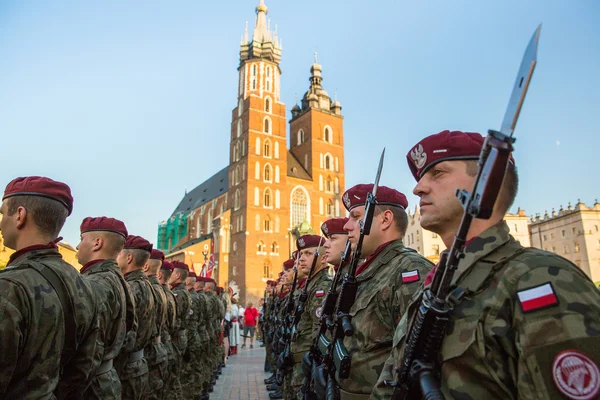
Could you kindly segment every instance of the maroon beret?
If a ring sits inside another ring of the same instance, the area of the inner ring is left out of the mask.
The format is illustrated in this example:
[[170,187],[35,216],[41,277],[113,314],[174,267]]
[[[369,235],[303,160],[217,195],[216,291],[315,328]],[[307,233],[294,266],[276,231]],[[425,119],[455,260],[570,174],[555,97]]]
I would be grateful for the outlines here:
[[276,285],[277,281],[273,280],[269,280],[265,283],[269,286],[273,286]]
[[152,249],[150,259],[152,259],[164,261],[164,259],[165,257],[163,252],[159,250],[155,249]]
[[321,225],[321,229],[325,237],[328,238],[333,234],[348,234],[348,232],[344,231],[343,226],[348,222],[349,218],[333,218],[326,221]]
[[2,200],[14,196],[36,196],[45,197],[59,202],[66,207],[70,216],[73,209],[73,196],[72,198],[70,187],[64,183],[53,180],[49,178],[37,176],[31,176],[29,177],[21,177],[13,179],[6,187]]
[[280,278],[283,276],[284,272],[285,271],[281,271],[278,275],[279,279]]
[[197,277],[195,271],[191,270],[190,269],[188,276],[190,278],[195,278]]
[[[358,184],[347,190],[342,197],[346,210],[350,211],[356,207],[365,205],[368,193],[372,192],[374,184]],[[376,200],[378,205],[385,205],[399,207],[405,210],[408,206],[408,202],[406,196],[402,193],[394,189],[384,186],[379,186],[376,193]]]
[[161,264],[161,269],[166,270],[173,271],[173,264],[171,262],[167,261],[163,261],[162,266]]
[[173,261],[172,264],[174,269],[182,269],[188,271],[189,271],[189,266],[186,264],[182,262],[178,261]]
[[202,276],[198,276],[197,279],[197,281],[202,282],[210,282],[213,280],[210,278]]
[[222,294],[224,290],[224,288],[219,286],[219,287],[216,288],[216,290],[218,294]]
[[318,246],[324,242],[323,240],[322,242],[322,237],[318,235],[304,235],[299,238],[298,238],[296,242],[297,248],[298,250],[302,250],[307,248],[320,247]]
[[143,250],[151,252],[153,247],[152,243],[141,237],[133,235],[129,235],[126,239],[124,249],[134,249]]
[[284,270],[288,270],[292,268],[294,266],[295,260],[294,258],[291,258],[287,260],[283,263],[283,266]]
[[121,221],[113,218],[103,217],[86,217],[82,222],[80,226],[80,233],[84,234],[82,233],[93,231],[106,231],[116,233],[123,236],[125,238],[127,238],[128,234],[125,224]]

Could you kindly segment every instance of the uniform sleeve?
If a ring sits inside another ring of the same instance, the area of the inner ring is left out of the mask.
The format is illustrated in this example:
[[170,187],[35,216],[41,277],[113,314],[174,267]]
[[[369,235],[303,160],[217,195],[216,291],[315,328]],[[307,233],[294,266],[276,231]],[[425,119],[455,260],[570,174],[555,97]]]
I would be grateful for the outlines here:
[[390,399],[393,391],[393,387],[387,385],[383,382],[394,380],[394,372],[395,368],[399,355],[399,347],[393,347],[391,352],[383,367],[379,377],[376,384],[373,389],[370,398],[372,400],[379,400]]
[[411,254],[402,258],[398,270],[396,277],[396,291],[394,295],[392,312],[395,323],[398,324],[406,311],[414,295],[421,288],[428,273],[433,268],[433,264],[418,254]]
[[[318,333],[320,328],[320,318],[322,310],[322,305],[325,298],[330,285],[332,281],[323,281],[319,286],[315,288],[315,291],[311,297],[310,303],[307,312],[309,312],[312,324],[311,335],[311,340],[314,340]],[[318,293],[322,293],[322,295],[317,295]]]
[[22,314],[27,308],[19,304],[15,305],[2,295],[10,291],[16,290],[13,286],[3,281],[0,284],[0,348],[2,356],[0,359],[0,389],[0,398],[3,398],[8,386],[11,381],[21,352],[23,348],[24,338],[27,334],[25,326],[27,319]]
[[[519,399],[538,399],[571,397],[576,398],[595,398],[600,390],[600,375],[598,367],[600,363],[600,293],[586,276],[573,265],[560,266],[554,265],[537,267],[522,275],[516,284],[516,292],[513,296],[513,322],[516,333],[517,366],[514,379],[518,387]],[[539,260],[537,265],[549,263],[547,258]]]

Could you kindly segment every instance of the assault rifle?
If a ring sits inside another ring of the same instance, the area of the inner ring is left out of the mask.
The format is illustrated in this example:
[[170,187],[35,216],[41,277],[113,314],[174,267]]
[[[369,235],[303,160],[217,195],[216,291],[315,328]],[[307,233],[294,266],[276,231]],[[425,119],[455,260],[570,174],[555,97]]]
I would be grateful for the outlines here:
[[478,171],[472,192],[457,189],[456,195],[463,206],[464,212],[459,228],[450,250],[443,255],[430,287],[424,290],[417,312],[408,332],[404,353],[397,370],[397,381],[385,383],[395,387],[392,399],[397,400],[424,398],[428,400],[445,399],[440,389],[438,357],[440,353],[447,326],[454,308],[462,299],[465,293],[464,288],[452,288],[452,279],[460,261],[463,257],[468,231],[474,218],[489,219],[500,190],[509,161],[515,140],[512,136],[537,60],[537,47],[541,26],[539,26],[526,49],[500,131],[489,130],[478,161]]
[[[330,341],[327,336],[327,331],[333,331],[333,316],[338,297],[338,292],[337,288],[339,280],[343,273],[343,267],[348,263],[351,252],[351,242],[347,240],[344,251],[341,254],[341,261],[338,269],[335,274],[332,284],[329,289],[322,306],[319,331],[309,352],[305,354],[302,364],[305,377],[304,385],[302,390],[305,400],[311,400],[315,398],[324,398],[325,395],[323,391],[316,393],[314,388],[324,388],[327,384],[327,373],[331,368],[333,360],[329,357],[327,351],[330,345]],[[315,385],[311,382],[316,379],[321,383]]]
[[355,301],[358,285],[356,278],[356,272],[359,261],[362,257],[362,248],[364,237],[369,235],[377,203],[376,195],[383,166],[385,148],[381,156],[375,181],[372,192],[368,194],[365,204],[365,211],[363,219],[360,223],[360,235],[351,259],[351,263],[342,283],[335,311],[335,318],[332,339],[327,350],[328,357],[333,360],[332,367],[328,373],[326,388],[318,388],[319,391],[326,391],[326,399],[331,400],[339,398],[339,389],[336,381],[349,378],[351,358],[343,343],[344,337],[354,335],[354,329],[351,323],[350,310]]

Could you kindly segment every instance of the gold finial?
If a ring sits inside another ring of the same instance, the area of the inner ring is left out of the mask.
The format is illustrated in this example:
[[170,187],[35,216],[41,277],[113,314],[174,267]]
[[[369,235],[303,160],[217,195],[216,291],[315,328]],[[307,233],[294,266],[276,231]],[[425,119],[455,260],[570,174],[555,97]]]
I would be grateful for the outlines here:
[[256,12],[263,12],[267,13],[268,11],[268,9],[264,3],[264,0],[260,0],[260,4],[256,7]]

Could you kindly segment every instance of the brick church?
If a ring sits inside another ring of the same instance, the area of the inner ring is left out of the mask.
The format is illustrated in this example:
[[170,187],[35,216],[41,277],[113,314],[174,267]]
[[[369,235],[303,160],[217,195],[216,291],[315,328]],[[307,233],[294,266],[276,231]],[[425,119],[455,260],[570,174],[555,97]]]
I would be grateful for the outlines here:
[[291,108],[288,137],[286,107],[280,96],[280,77],[281,43],[276,32],[270,31],[267,20],[268,9],[262,0],[256,8],[255,28],[250,37],[247,26],[240,47],[239,81],[236,105],[231,114],[230,157],[229,165],[185,195],[168,220],[161,223],[158,230],[158,247],[168,253],[167,259],[186,261],[200,274],[214,260],[213,275],[221,286],[235,288],[243,302],[262,297],[266,280],[276,276],[283,262],[288,259],[299,235],[310,232],[319,232],[321,223],[327,219],[345,214],[341,200],[344,189],[344,154],[343,121],[340,103],[332,100],[322,86],[322,67],[316,61],[310,68],[309,86],[300,103]]

